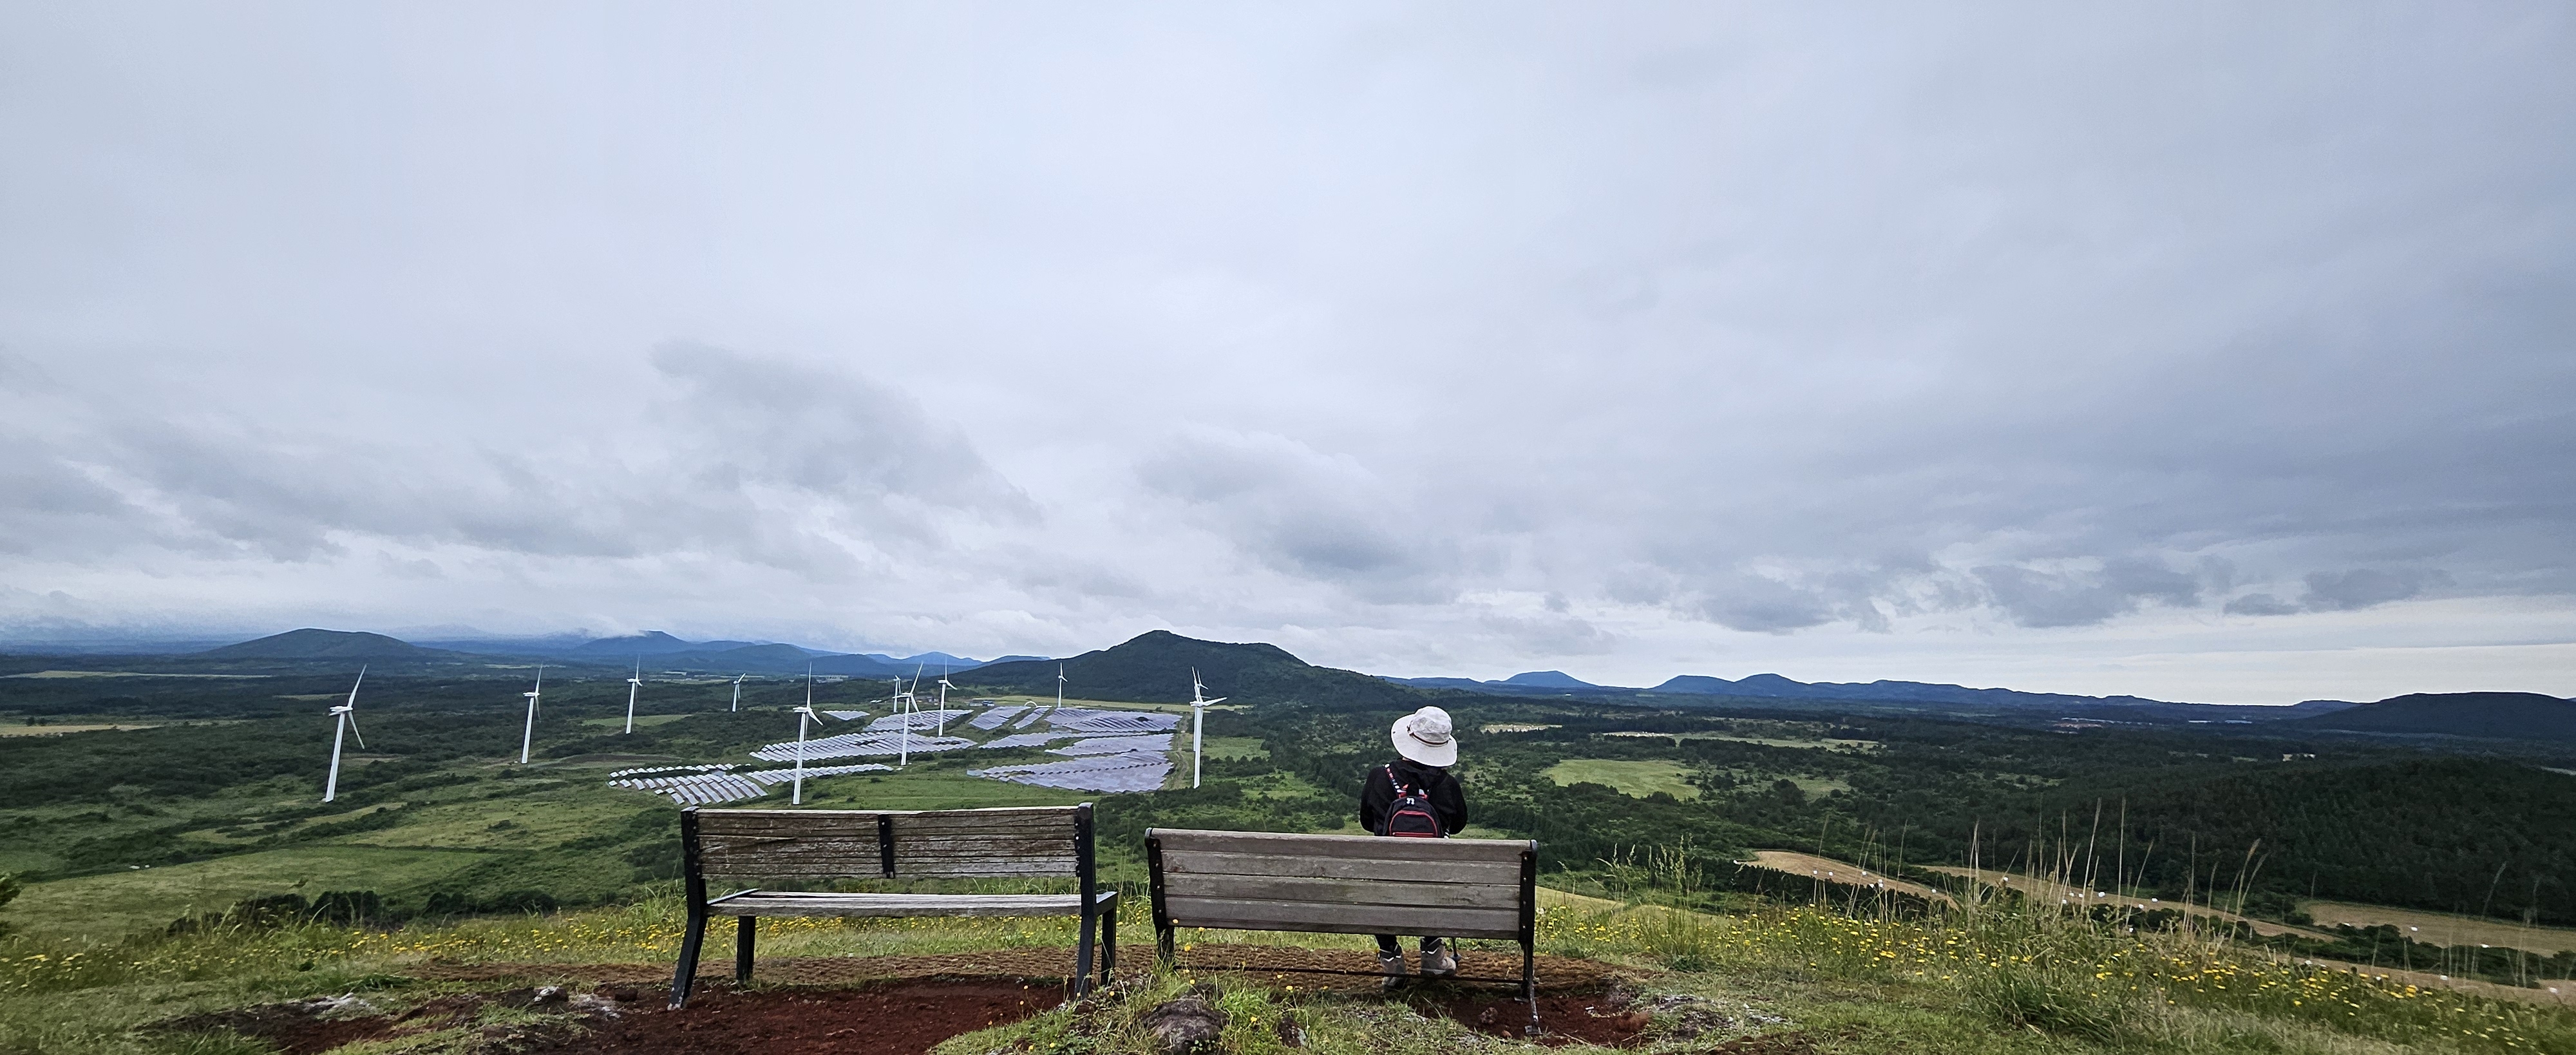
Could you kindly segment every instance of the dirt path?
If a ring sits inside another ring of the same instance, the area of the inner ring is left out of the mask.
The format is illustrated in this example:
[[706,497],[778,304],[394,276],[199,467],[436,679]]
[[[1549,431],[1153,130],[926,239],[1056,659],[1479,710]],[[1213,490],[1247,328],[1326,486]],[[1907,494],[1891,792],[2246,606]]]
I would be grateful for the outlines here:
[[1743,863],[1801,878],[1813,876],[1823,878],[1828,882],[1849,886],[1879,886],[1945,905],[1955,903],[1948,894],[1923,885],[1873,872],[1851,863],[1804,853],[1778,850],[1755,851],[1752,861]]
[[2249,926],[2258,934],[2269,936],[2288,934],[2321,941],[2334,941],[2334,936],[2316,931],[2195,905],[2185,905],[2107,893],[2033,877],[1986,869],[1975,870],[1954,866],[1926,866],[1929,870],[1975,879],[1986,884],[2020,891],[2026,895],[2044,901],[2054,899],[2087,904],[2124,907],[2145,911],[2172,910]]

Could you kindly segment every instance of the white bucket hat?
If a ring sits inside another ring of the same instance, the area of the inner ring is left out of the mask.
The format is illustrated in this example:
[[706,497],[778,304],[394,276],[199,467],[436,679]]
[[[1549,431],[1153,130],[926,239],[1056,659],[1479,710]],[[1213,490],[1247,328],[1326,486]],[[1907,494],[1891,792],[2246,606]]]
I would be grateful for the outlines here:
[[1451,718],[1446,711],[1437,707],[1428,706],[1397,720],[1392,727],[1391,736],[1395,748],[1402,757],[1424,765],[1444,767],[1454,764],[1458,755]]

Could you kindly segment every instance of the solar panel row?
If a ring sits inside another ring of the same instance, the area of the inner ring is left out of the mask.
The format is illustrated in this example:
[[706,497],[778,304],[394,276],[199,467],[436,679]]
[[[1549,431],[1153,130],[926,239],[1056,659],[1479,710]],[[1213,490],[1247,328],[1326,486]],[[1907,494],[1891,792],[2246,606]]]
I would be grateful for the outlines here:
[[972,727],[986,731],[996,730],[1005,722],[1027,710],[1027,706],[1005,706],[991,709],[971,722]]

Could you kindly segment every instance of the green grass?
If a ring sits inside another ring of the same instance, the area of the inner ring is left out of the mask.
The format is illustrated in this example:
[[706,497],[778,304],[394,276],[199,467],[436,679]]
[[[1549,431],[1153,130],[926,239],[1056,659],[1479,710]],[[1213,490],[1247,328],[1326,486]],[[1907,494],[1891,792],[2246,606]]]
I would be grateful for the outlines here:
[[1101,793],[1034,787],[966,775],[965,770],[974,760],[952,757],[926,762],[916,761],[907,771],[843,776],[807,782],[806,804],[861,809],[923,810],[1015,806],[1069,805],[1101,798]]
[[668,800],[623,789],[585,788],[542,792],[531,796],[452,803],[408,811],[403,823],[397,827],[342,836],[337,842],[375,847],[489,850],[547,848],[597,833],[641,812],[669,809]]
[[1659,791],[1685,801],[1697,798],[1700,789],[1683,781],[1689,770],[1674,762],[1589,759],[1568,759],[1547,768],[1541,775],[1560,785],[1591,783],[1610,787],[1627,796],[1642,798]]
[[245,897],[289,893],[311,896],[333,890],[391,890],[435,881],[480,863],[485,855],[467,851],[381,848],[356,846],[312,846],[257,852],[197,862],[33,884],[6,910],[13,927],[35,936],[114,935],[157,929],[191,912],[222,911]]
[[[1206,737],[1204,741],[1206,754],[1209,759],[1268,759],[1269,754],[1262,740],[1254,737]],[[1185,747],[1175,754],[1187,753]]]
[[[1798,1038],[1721,1050],[1722,1034],[1654,1051],[1984,1052],[2208,1055],[2225,1052],[2355,1055],[2566,1051],[2576,1044],[2576,1012],[2395,985],[2336,970],[2307,968],[2203,937],[2129,934],[2072,918],[1987,909],[1923,921],[1858,917],[1824,907],[1766,906],[1728,916],[1550,895],[1537,924],[1541,951],[1636,967],[1642,995],[1693,994],[1730,1014],[1761,1013],[1751,1031]],[[231,930],[83,948],[19,939],[0,947],[0,1054],[119,1055],[162,1049],[134,1026],[190,1011],[362,989],[383,1006],[402,1007],[457,987],[402,981],[421,962],[542,964],[667,963],[675,955],[682,917],[675,901],[662,897],[633,905],[557,915],[487,918],[377,932],[315,925],[272,931]],[[1320,993],[1294,980],[1141,976],[1151,927],[1131,913],[1120,942],[1133,952],[1126,995],[957,1039],[941,1051],[1068,1050],[1139,1055],[1148,1049],[1135,1021],[1144,1009],[1198,981],[1214,981],[1231,1020],[1224,1051],[1284,1055],[1274,1027],[1283,1016],[1300,1024],[1312,1051],[1428,1055],[1493,1048],[1455,1023],[1421,1016],[1372,994]],[[1071,920],[777,920],[764,924],[763,955],[783,957],[936,954],[1006,947],[1059,947],[1072,940]],[[1256,940],[1350,948],[1365,938],[1184,931],[1182,942]]]
[[[634,726],[643,727],[665,724],[682,720],[693,716],[693,714],[651,714],[639,713],[634,719]],[[581,719],[581,725],[617,729],[624,729],[626,719],[622,713],[615,716]]]

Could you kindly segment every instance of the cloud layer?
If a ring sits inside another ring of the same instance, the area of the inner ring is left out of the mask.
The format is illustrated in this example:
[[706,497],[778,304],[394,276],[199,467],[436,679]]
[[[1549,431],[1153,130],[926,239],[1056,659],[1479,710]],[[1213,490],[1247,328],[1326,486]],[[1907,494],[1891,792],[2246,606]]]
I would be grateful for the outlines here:
[[0,133],[17,146],[0,182],[0,629],[21,637],[335,623],[372,628],[640,629],[973,652],[1070,652],[1153,627],[1280,643],[1318,660],[1396,673],[1496,675],[1547,666],[1630,683],[1681,673],[1933,678],[2033,688],[2263,701],[2453,686],[2576,692],[2563,651],[2576,637],[2576,266],[2576,76],[2563,61],[2576,27],[2559,8],[1985,8],[1878,18],[1698,5],[1571,19],[1563,10],[1036,13],[1027,10],[625,7],[12,12],[0,37]]

